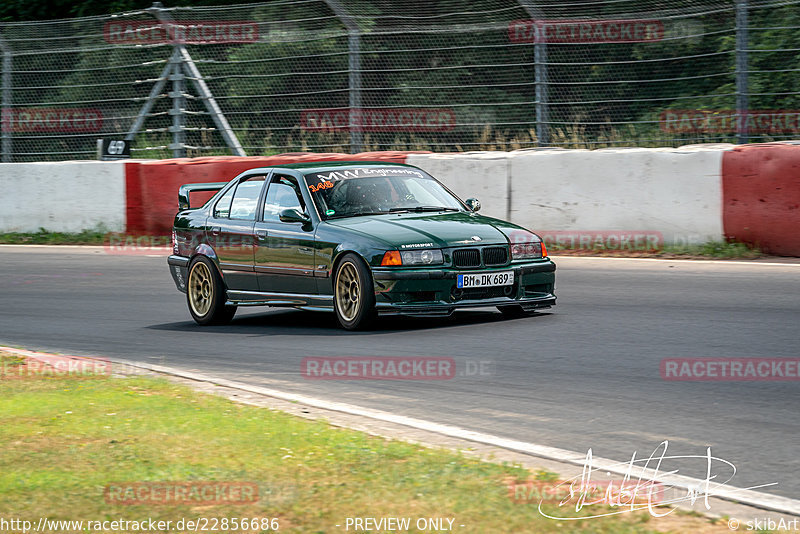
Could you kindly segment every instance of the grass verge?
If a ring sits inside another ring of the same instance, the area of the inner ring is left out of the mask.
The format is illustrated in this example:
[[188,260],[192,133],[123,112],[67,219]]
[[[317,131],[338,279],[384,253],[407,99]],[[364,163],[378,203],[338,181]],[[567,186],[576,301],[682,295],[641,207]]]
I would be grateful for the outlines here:
[[572,248],[556,245],[547,245],[548,252],[556,255],[573,256],[589,256],[678,259],[758,259],[766,256],[757,248],[749,246],[743,243],[719,241],[712,241],[701,244],[685,245],[665,245],[662,249],[650,250],[620,250],[600,248],[588,249]]
[[134,251],[139,250],[148,250],[154,247],[165,247],[171,244],[171,236],[130,235],[117,232],[110,232],[102,227],[98,227],[94,229],[84,230],[77,233],[55,232],[42,228],[37,232],[12,232],[0,233],[0,244],[15,244],[22,245],[29,244],[52,245],[102,245],[118,250]]
[[38,232],[8,232],[0,233],[0,243],[5,244],[34,244],[57,245],[103,245],[107,238],[108,230],[98,227],[93,229],[89,229],[76,233],[55,232],[40,228]]
[[[162,379],[147,378],[73,377],[44,374],[28,375],[11,370],[16,379],[0,379],[0,518],[48,518],[52,520],[139,520],[146,518],[176,522],[181,519],[214,518],[277,518],[281,531],[304,533],[345,532],[346,518],[365,517],[454,518],[453,530],[468,533],[542,532],[645,533],[660,531],[668,518],[653,519],[645,511],[583,521],[555,521],[540,516],[536,504],[512,502],[503,480],[552,479],[553,473],[540,472],[534,475],[518,466],[487,463],[452,452],[383,439],[270,410],[237,404],[222,398],[201,394]],[[142,483],[172,484],[187,483],[255,483],[258,499],[243,504],[184,501],[164,503],[107,501],[109,488],[133,488]],[[0,354],[2,370],[26,365],[19,357]],[[704,531],[711,525],[706,519],[696,519],[692,532]],[[259,532],[268,530],[257,526],[237,531]],[[581,513],[598,513],[598,506]]]
[[[667,245],[658,250],[619,250],[600,248],[584,249],[548,244],[548,251],[557,255],[583,256],[630,257],[673,258],[688,259],[758,259],[766,256],[757,249],[741,243],[719,241],[693,245]],[[101,227],[93,229],[75,233],[52,232],[42,228],[37,232],[31,233],[9,232],[0,234],[0,244],[88,245],[109,245],[116,248],[145,249],[149,247],[170,245],[169,236],[129,236],[119,233],[111,233]]]

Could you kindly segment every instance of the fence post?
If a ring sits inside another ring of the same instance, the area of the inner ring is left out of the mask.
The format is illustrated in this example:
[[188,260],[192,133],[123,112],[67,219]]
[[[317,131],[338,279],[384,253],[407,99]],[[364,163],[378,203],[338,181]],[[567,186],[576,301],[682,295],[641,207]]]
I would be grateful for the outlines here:
[[749,108],[748,93],[748,10],[748,0],[737,0],[736,7],[736,90],[737,144],[743,144],[749,142],[748,127],[748,112]]
[[349,55],[349,83],[350,87],[349,96],[349,124],[351,153],[358,153],[363,151],[363,136],[362,127],[359,121],[355,121],[355,115],[362,118],[361,107],[361,84],[360,61],[360,35],[357,29],[349,31],[348,41]]
[[535,71],[536,118],[536,126],[537,138],[540,146],[545,146],[549,145],[549,117],[547,77],[548,73],[547,64],[547,46],[545,42],[534,43]]
[[4,163],[12,162],[13,158],[13,137],[12,126],[13,122],[12,94],[12,60],[11,49],[1,35],[0,38],[0,51],[2,51],[2,74],[0,83],[2,86],[1,91],[1,101],[0,106],[2,114],[0,119],[2,140],[1,146],[2,156],[0,160]]
[[150,92],[131,127],[125,137],[125,139],[132,142],[146,120],[157,100],[161,95],[171,72],[172,72],[173,65],[168,61],[165,67]]
[[172,135],[173,142],[169,147],[172,151],[175,158],[186,157],[185,110],[184,84],[185,78],[182,67],[182,60],[178,46],[175,46],[173,54],[170,60],[172,67],[169,78],[172,82],[172,90],[169,94],[172,100],[173,105],[169,112],[172,117],[172,125],[168,128]]
[[324,0],[334,13],[342,22],[348,32],[348,59],[349,81],[349,112],[350,152],[357,153],[363,151],[363,138],[362,125],[355,118],[361,116],[361,73],[360,50],[360,29],[354,18],[350,16],[338,0]]
[[537,6],[535,0],[517,0],[531,18],[534,25],[534,60],[536,127],[536,133],[539,146],[546,146],[550,144],[549,133],[548,79],[547,52],[547,45],[544,32],[540,35],[537,28],[538,21],[545,20],[544,12]]

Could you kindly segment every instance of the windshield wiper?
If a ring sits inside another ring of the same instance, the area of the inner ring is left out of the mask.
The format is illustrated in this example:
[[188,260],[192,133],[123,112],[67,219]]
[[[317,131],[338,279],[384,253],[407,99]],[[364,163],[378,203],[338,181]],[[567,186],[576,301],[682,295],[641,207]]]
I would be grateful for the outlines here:
[[391,212],[422,212],[445,211],[460,211],[459,209],[450,207],[438,206],[417,206],[413,207],[396,207],[389,210]]
[[357,213],[343,214],[328,216],[327,219],[333,219],[353,217],[363,216],[380,215],[391,213],[388,211],[379,211],[377,212],[361,212]]

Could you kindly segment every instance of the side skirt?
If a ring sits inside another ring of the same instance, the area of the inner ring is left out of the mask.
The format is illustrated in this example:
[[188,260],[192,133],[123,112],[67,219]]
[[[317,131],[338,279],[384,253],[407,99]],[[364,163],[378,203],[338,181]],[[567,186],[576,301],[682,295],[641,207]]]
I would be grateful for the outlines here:
[[330,295],[318,295],[283,293],[273,293],[250,291],[239,291],[227,290],[228,302],[225,304],[239,306],[263,306],[286,307],[299,307],[316,311],[329,311],[333,310],[333,297]]

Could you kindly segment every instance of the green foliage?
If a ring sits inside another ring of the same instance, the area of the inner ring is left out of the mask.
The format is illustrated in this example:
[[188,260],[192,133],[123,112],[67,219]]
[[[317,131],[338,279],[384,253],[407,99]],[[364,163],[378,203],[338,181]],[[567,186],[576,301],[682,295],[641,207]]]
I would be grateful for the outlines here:
[[[407,13],[402,2],[347,0],[345,7],[356,16],[361,35],[362,108],[442,107],[455,111],[458,127],[443,131],[365,132],[366,149],[488,150],[536,147],[535,120],[534,45],[509,40],[508,23],[529,17],[516,3],[485,0],[468,2],[469,9],[458,10],[453,2],[426,3],[418,14]],[[698,9],[696,16],[644,3],[637,14],[660,19],[665,29],[662,40],[631,43],[550,44],[546,49],[551,143],[578,149],[620,145],[675,146],[697,142],[736,140],[734,131],[668,130],[660,119],[666,110],[704,110],[730,114],[736,109],[735,66],[736,33],[734,4],[700,14],[699,3],[683,2]],[[265,155],[288,151],[349,151],[347,131],[311,131],[301,128],[302,110],[350,107],[347,27],[323,2],[279,2],[211,12],[175,12],[176,18],[244,18],[260,22],[261,42],[246,44],[211,44],[191,47],[191,53],[248,154]],[[168,44],[142,46],[109,46],[98,35],[98,21],[77,19],[54,30],[74,37],[63,42],[65,50],[53,51],[53,41],[30,39],[30,27],[9,25],[2,34],[13,43],[22,43],[29,51],[15,58],[14,101],[17,106],[59,104],[102,108],[106,118],[104,132],[125,132],[172,50]],[[800,104],[800,53],[800,12],[795,5],[749,9],[749,86],[751,110],[798,110]],[[113,0],[109,3],[55,0],[10,0],[0,5],[0,22],[96,15],[148,8],[152,0]],[[170,99],[164,98],[153,109],[157,116],[147,120],[150,131],[137,137],[138,156],[167,156]],[[189,156],[227,153],[207,115],[189,114]],[[93,158],[90,135],[48,139],[46,151],[81,153]],[[572,19],[621,18],[613,3],[571,9]],[[753,132],[752,139],[766,141],[798,135],[796,130]],[[228,5],[219,0],[196,0],[191,5]],[[202,111],[201,101],[188,99],[187,110]],[[406,31],[411,24],[420,31]]]

